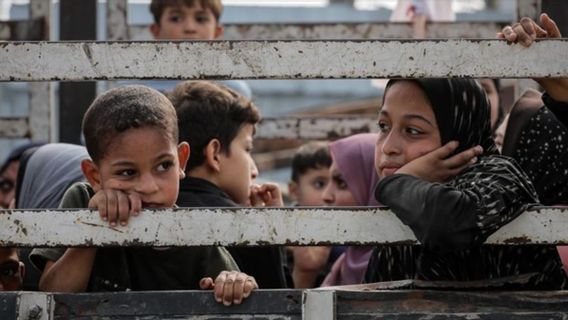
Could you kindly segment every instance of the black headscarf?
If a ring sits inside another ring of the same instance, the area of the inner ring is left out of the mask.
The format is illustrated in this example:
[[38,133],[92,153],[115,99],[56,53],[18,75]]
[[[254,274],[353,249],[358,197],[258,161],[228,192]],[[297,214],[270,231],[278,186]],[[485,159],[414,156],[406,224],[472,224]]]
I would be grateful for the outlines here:
[[[470,79],[462,79],[452,78],[450,79],[427,79],[405,80],[414,82],[420,86],[432,105],[440,133],[442,145],[454,140],[460,143],[456,153],[466,150],[477,145],[483,146],[484,154],[498,154],[492,135],[490,116],[490,105],[484,90],[477,81]],[[385,94],[391,85],[401,80],[390,80],[385,90]]]

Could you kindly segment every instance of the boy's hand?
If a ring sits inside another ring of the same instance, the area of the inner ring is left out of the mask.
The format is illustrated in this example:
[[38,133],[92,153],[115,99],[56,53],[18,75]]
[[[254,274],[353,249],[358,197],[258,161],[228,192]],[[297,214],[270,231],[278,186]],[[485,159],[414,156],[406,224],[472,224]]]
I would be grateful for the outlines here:
[[278,185],[274,183],[266,183],[261,185],[253,185],[251,188],[250,202],[251,206],[256,207],[262,206],[271,207],[283,207],[283,200],[281,191]]
[[248,298],[253,290],[259,288],[254,278],[244,273],[235,271],[222,271],[217,277],[214,282],[211,277],[204,278],[200,280],[200,288],[205,290],[210,289],[214,289],[214,295],[217,302],[222,303],[226,306],[230,306],[232,304],[240,304],[244,298]]
[[501,32],[497,33],[498,38],[507,40],[508,42],[519,43],[528,48],[537,38],[560,38],[561,34],[559,29],[554,21],[545,13],[540,15],[540,20],[543,27],[541,27],[533,20],[527,17],[523,17],[518,23],[514,23],[513,25],[504,27]]
[[92,209],[98,209],[100,216],[103,221],[108,221],[111,226],[116,226],[118,222],[125,227],[127,223],[130,215],[136,216],[140,213],[142,206],[142,201],[137,193],[130,193],[128,194],[120,190],[110,189],[101,189],[89,201],[88,207]]
[[482,146],[476,146],[453,156],[449,157],[458,147],[458,142],[452,141],[433,151],[411,161],[395,172],[414,176],[430,182],[444,182],[452,179],[464,169],[477,161],[477,157],[483,153]]

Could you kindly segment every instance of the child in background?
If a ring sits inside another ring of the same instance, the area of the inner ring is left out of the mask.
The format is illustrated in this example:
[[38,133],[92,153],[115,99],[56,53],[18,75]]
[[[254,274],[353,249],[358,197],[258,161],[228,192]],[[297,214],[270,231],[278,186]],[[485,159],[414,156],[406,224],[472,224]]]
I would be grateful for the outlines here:
[[[169,96],[178,114],[180,139],[190,144],[192,153],[185,171],[186,177],[181,183],[177,204],[184,207],[226,207],[251,206],[283,206],[282,196],[277,185],[270,183],[254,187],[253,181],[259,173],[251,156],[256,123],[260,120],[259,111],[251,101],[233,90],[215,83],[204,81],[187,81],[179,84]],[[242,271],[254,277],[262,288],[283,288],[287,286],[284,271],[283,255],[279,247],[229,247],[228,249]]]
[[[89,208],[98,209],[102,219],[113,227],[126,225],[130,215],[136,215],[144,208],[172,208],[178,196],[179,182],[185,175],[184,169],[189,155],[189,145],[184,142],[178,144],[177,118],[174,108],[166,97],[157,91],[143,86],[127,86],[110,90],[99,96],[88,109],[83,120],[83,131],[90,159],[81,161],[81,168],[89,183],[78,183],[71,187],[63,197],[61,208]],[[242,302],[256,286],[254,279],[240,272],[231,257],[223,247],[190,247],[162,248],[140,247],[105,248],[35,249],[32,253],[44,266],[39,286],[41,291],[79,292],[84,291],[163,290],[215,289],[215,298],[226,305]],[[212,277],[218,274],[214,283]]]

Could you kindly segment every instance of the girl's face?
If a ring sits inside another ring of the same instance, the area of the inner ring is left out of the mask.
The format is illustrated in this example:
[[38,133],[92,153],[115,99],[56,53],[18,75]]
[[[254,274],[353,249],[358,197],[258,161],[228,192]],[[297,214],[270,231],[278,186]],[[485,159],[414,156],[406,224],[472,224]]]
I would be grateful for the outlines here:
[[330,180],[324,190],[322,195],[322,199],[327,206],[356,206],[358,205],[351,192],[347,185],[346,181],[343,177],[334,161],[329,169],[330,175]]
[[380,111],[378,120],[379,132],[375,152],[375,168],[380,179],[393,174],[407,163],[440,147],[441,147],[441,139],[439,130],[433,110],[428,99],[420,87],[412,81],[398,81],[389,87],[384,98],[384,104]]

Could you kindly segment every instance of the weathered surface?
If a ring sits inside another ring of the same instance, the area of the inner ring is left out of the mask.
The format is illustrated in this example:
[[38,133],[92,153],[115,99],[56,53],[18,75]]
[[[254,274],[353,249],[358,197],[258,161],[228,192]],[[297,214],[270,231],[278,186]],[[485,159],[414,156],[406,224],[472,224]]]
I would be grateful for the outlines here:
[[293,139],[331,139],[349,136],[358,133],[377,132],[376,118],[367,116],[349,116],[325,117],[293,117],[263,118],[257,128],[256,139],[274,139],[278,138]]
[[27,118],[0,118],[0,138],[17,138],[28,137],[30,136],[28,120]]
[[128,12],[127,14],[128,6],[128,0],[114,0],[112,1],[106,1],[106,20],[107,18],[106,35],[107,39],[111,41],[116,41],[129,40],[130,38],[128,31]]
[[49,43],[0,43],[0,81],[78,80],[147,79],[247,79],[382,78],[403,77],[412,78],[435,77],[478,77],[501,78],[568,77],[568,39],[540,40],[528,49],[518,45],[509,45],[503,40],[439,40],[389,41],[385,40],[363,41],[246,41],[140,42],[101,43],[89,42]]
[[[225,24],[222,40],[320,40],[343,39],[347,40],[364,39],[396,39],[413,38],[412,26],[408,23],[386,22],[379,22],[375,23],[316,23],[294,24]],[[440,39],[453,38],[494,38],[497,31],[501,29],[503,24],[492,22],[436,22],[427,24],[426,38],[436,38]],[[108,38],[110,40],[152,40],[148,25],[132,25],[125,31]]]
[[90,319],[97,317],[108,319],[132,319],[136,318],[151,319],[172,319],[176,318],[209,319],[273,319],[292,320],[301,319],[301,291],[287,290],[260,290],[255,292],[239,306],[226,307],[216,302],[211,291],[159,292],[137,292],[81,294],[54,294],[54,319]]
[[[127,227],[110,227],[98,217],[98,213],[87,210],[66,211],[62,210],[0,210],[0,246],[45,247],[70,246],[189,246],[212,245],[300,245],[351,244],[360,245],[383,244],[414,244],[416,240],[411,230],[400,222],[398,218],[387,209],[373,208],[270,208],[256,209],[242,208],[220,209],[181,209],[146,210],[138,217],[132,218]],[[490,237],[486,243],[501,244],[568,244],[568,211],[558,208],[546,208],[528,211]]]

